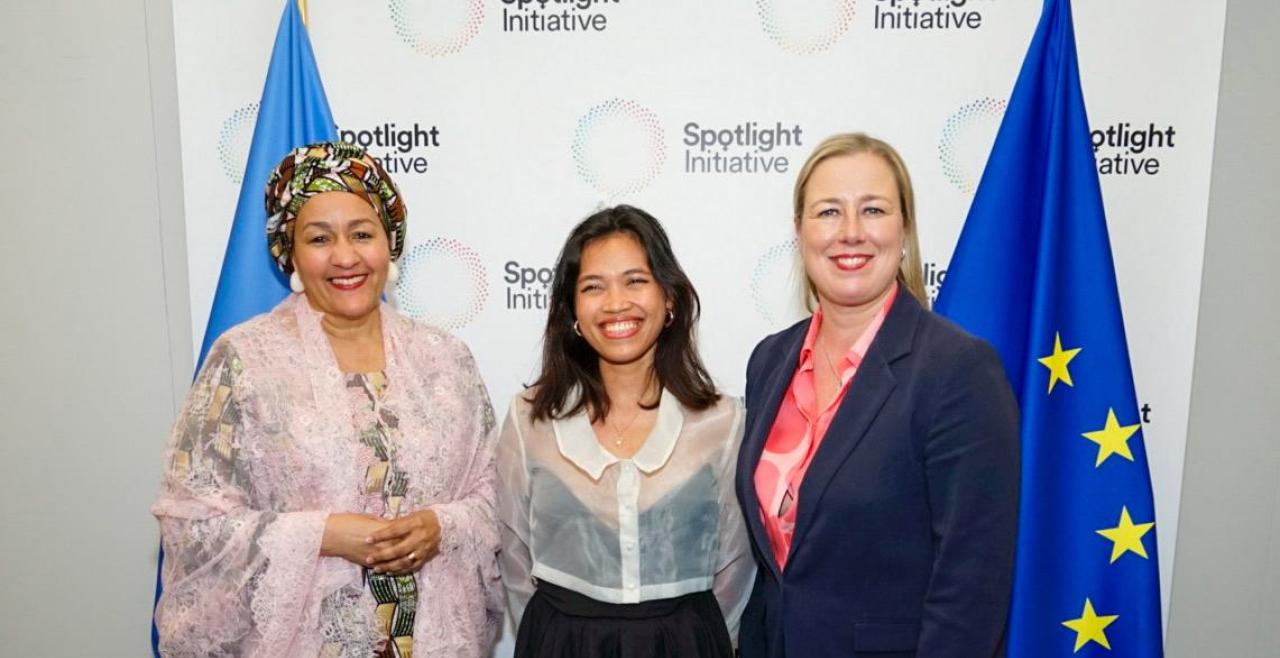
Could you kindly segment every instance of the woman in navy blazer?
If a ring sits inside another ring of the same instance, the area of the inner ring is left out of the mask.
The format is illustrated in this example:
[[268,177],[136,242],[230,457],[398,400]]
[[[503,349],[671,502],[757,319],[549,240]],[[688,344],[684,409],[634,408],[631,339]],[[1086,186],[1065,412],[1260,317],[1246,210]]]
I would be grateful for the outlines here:
[[796,234],[814,316],[760,342],[747,364],[746,431],[739,459],[736,485],[760,568],[741,626],[740,647],[743,658],[813,658],[844,656],[988,657],[1002,655],[1017,523],[1019,473],[1018,410],[996,352],[988,345],[926,309],[910,179],[900,157],[888,144],[861,134],[842,134],[822,142],[799,172],[794,198]]

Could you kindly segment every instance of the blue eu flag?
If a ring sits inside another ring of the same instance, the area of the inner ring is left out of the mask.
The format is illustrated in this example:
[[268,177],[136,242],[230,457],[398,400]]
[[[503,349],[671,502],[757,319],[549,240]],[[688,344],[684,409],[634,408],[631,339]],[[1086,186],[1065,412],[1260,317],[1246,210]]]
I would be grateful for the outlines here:
[[995,345],[1022,408],[1022,492],[1013,595],[1009,620],[1008,655],[1012,658],[1071,656],[1151,657],[1163,654],[1154,510],[1148,467],[1102,201],[1079,78],[1069,0],[1047,0],[934,309]]
[[[264,192],[268,176],[284,155],[294,148],[316,142],[336,140],[336,130],[297,0],[287,0],[276,36],[238,201],[218,283],[197,364],[202,364],[213,342],[226,330],[258,314],[268,311],[290,293],[289,288],[268,252],[265,229]],[[164,562],[162,552],[157,569],[156,596],[157,602],[161,592],[160,572]],[[159,637],[153,621],[152,628],[153,653],[159,657]]]

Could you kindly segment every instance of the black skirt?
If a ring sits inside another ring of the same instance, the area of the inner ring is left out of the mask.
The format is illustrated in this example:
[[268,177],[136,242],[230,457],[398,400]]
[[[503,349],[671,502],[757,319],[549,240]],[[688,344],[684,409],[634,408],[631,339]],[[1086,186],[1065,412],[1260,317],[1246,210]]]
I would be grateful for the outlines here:
[[648,601],[634,604],[614,604],[602,602],[562,587],[541,581],[526,608],[517,633],[514,658],[733,658],[733,649],[718,603],[710,591],[704,591],[673,598]]

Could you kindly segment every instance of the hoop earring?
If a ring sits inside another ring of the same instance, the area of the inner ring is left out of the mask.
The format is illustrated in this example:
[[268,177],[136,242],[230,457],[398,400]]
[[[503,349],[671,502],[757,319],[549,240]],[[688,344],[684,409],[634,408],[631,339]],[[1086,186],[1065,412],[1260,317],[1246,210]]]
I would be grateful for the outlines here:
[[582,337],[582,335],[579,327],[579,323],[576,319],[572,325],[572,330],[577,336]]
[[303,293],[305,289],[300,276],[296,270],[290,274],[289,283],[291,291],[295,293]]
[[674,314],[673,309],[669,308],[667,310],[667,319],[664,324],[664,328],[669,327],[673,323],[675,318]]

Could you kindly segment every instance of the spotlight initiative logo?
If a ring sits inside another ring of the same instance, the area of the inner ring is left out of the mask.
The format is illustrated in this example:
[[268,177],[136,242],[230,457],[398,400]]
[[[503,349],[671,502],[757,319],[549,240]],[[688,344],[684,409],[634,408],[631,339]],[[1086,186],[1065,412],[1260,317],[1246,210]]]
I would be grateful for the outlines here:
[[755,310],[772,330],[780,329],[798,320],[805,315],[802,293],[803,289],[797,267],[797,241],[793,238],[769,248],[757,259],[749,282]]
[[729,125],[724,124],[708,126],[693,120],[685,124],[682,143],[685,147],[683,171],[687,173],[789,173],[790,161],[783,149],[803,146],[801,124],[779,121],[770,122],[749,120]]
[[609,28],[609,10],[622,0],[501,0],[503,6],[501,16],[502,31],[508,33],[561,33],[570,32],[579,33],[602,32]]
[[549,303],[548,288],[554,277],[554,269],[549,266],[527,266],[516,260],[508,260],[503,267],[503,281],[507,286],[505,293],[506,308],[510,310],[546,310]]
[[434,237],[409,249],[400,260],[401,278],[394,290],[400,308],[409,315],[448,330],[459,330],[475,319],[483,308],[488,297],[488,284],[484,266],[478,253],[466,245],[456,240],[442,237]]
[[802,55],[808,55],[828,49],[848,31],[854,17],[855,0],[816,0],[800,3],[787,0],[756,0],[756,8],[765,33],[776,43],[786,51]]
[[389,0],[390,16],[396,33],[402,41],[416,52],[431,57],[440,57],[455,53],[464,48],[478,33],[485,17],[483,0]]
[[593,107],[578,120],[572,144],[572,154],[579,174],[585,181],[610,198],[636,192],[650,183],[660,171],[665,160],[664,132],[655,113],[635,101],[615,98]]
[[1098,173],[1102,175],[1138,175],[1155,176],[1159,174],[1161,165],[1160,157],[1171,153],[1176,147],[1177,130],[1173,124],[1158,124],[1154,122],[1135,122],[1121,121],[1090,131]]
[[416,120],[397,122],[386,120],[373,124],[354,127],[340,126],[337,131],[340,140],[362,147],[391,174],[426,173],[431,168],[427,157],[439,149],[441,131],[438,125],[420,122]]
[[234,111],[223,123],[219,131],[217,143],[218,156],[224,172],[232,182],[238,185],[242,182],[259,106],[256,101]]
[[963,194],[973,194],[980,179],[1001,121],[1007,107],[1007,101],[988,98],[982,98],[962,106],[948,118],[939,140],[938,152],[944,174]]
[[873,30],[925,31],[975,31],[982,28],[984,5],[990,6],[995,0],[970,0],[875,0],[872,20]]

